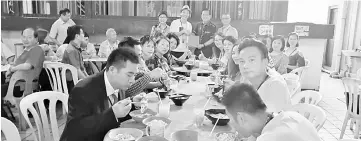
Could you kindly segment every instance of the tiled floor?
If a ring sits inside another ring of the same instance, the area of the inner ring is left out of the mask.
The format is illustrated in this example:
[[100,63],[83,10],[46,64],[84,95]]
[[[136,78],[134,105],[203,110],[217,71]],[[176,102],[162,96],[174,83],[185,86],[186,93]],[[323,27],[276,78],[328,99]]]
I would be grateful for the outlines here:
[[[327,120],[322,128],[319,132],[320,137],[325,141],[337,141],[341,133],[340,129],[341,129],[346,112],[346,106],[343,94],[344,89],[341,79],[335,79],[329,78],[328,74],[322,74],[321,82],[320,91],[323,96],[323,100],[319,104],[325,111],[327,115]],[[31,131],[29,130],[25,132],[20,132],[21,134],[22,140],[33,140],[33,136],[31,136]],[[353,139],[353,133],[350,129],[348,124],[344,137],[344,139]],[[59,120],[60,130],[60,134],[64,128],[65,122],[65,118],[61,117]]]

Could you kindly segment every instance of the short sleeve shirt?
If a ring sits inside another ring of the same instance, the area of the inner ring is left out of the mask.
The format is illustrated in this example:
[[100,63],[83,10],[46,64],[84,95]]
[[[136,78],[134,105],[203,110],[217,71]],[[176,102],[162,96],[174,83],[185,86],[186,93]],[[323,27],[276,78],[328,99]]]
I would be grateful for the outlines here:
[[112,44],[107,40],[103,41],[100,45],[100,46],[98,54],[99,56],[106,55],[104,56],[108,57],[112,51],[118,48],[118,45],[120,41],[118,40],[113,44]]
[[224,34],[226,36],[232,36],[236,39],[238,39],[238,33],[237,29],[233,27],[230,25],[226,27],[222,27],[218,29],[218,32],[220,32]]
[[[194,31],[195,35],[201,37],[198,39],[200,39],[199,43],[202,44],[203,44],[210,40],[211,39],[213,39],[215,32],[216,34],[217,29],[215,25],[211,22],[209,22],[205,24],[203,22],[199,22],[194,29]],[[215,44],[211,44],[207,46],[206,46],[201,49],[205,57],[209,58],[213,55],[213,51],[212,48],[214,45]],[[197,48],[196,50],[198,50]]]
[[63,43],[67,36],[67,31],[68,27],[75,25],[75,22],[71,19],[70,19],[66,22],[62,21],[59,17],[59,19],[55,21],[51,27],[51,29],[49,35],[50,37],[55,38],[56,38],[56,39],[59,43],[63,44]]
[[32,66],[32,70],[34,70],[36,75],[40,74],[40,70],[41,71],[43,67],[43,63],[45,58],[43,49],[38,45],[31,47],[23,50],[25,51],[15,60],[14,66],[16,66],[24,63],[28,63]]
[[303,116],[296,112],[290,111],[286,111],[288,112],[282,112],[274,117],[267,125],[263,128],[262,133],[257,139],[257,141],[311,141],[321,141],[321,140],[315,128],[311,122]]
[[[171,24],[170,28],[170,32],[178,32],[182,31],[179,29],[182,28],[190,32],[192,32],[192,25],[191,23],[187,21],[187,23],[186,24],[182,24],[180,19],[176,19],[178,20],[174,20]],[[178,38],[180,38],[180,42],[183,43],[187,43],[188,41],[188,36],[184,35],[183,35]]]

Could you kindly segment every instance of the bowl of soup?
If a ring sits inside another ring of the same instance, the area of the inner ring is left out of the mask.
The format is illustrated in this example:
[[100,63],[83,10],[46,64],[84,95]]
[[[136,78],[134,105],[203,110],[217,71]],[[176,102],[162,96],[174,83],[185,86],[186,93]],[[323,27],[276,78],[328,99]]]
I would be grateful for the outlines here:
[[[230,120],[231,119],[227,116],[226,111],[225,109],[207,109],[209,110],[205,110],[205,115],[212,123],[212,124],[216,124],[216,125],[219,126],[223,126],[227,125]],[[217,120],[219,117],[219,121],[217,122]],[[217,123],[217,124],[215,123],[218,122]]]
[[171,94],[173,95],[169,95],[169,98],[173,101],[176,106],[182,106],[183,104],[184,103],[189,99],[191,95],[183,94]]
[[157,114],[157,113],[151,110],[151,109],[147,109],[142,113],[141,114],[141,110],[135,110],[130,112],[129,114],[135,122],[140,123],[142,123],[143,120],[149,117],[154,116]]
[[140,129],[130,128],[116,128],[109,131],[108,132],[105,136],[104,141],[135,141],[139,139],[143,136],[143,131],[139,130]]

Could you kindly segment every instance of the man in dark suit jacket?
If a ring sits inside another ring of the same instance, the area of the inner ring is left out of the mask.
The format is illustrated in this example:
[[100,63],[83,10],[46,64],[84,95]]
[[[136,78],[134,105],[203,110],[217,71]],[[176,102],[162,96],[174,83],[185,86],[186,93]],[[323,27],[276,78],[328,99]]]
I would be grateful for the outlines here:
[[[131,118],[128,114],[132,107],[129,98],[125,99],[125,91],[134,81],[134,75],[137,71],[137,65],[139,62],[139,58],[132,48],[118,48],[109,55],[107,62],[106,70],[84,79],[77,84],[70,93],[68,102],[69,110],[66,126],[62,135],[60,141],[102,141],[109,130],[119,127],[120,123]],[[134,96],[133,101],[139,102],[142,97]]]

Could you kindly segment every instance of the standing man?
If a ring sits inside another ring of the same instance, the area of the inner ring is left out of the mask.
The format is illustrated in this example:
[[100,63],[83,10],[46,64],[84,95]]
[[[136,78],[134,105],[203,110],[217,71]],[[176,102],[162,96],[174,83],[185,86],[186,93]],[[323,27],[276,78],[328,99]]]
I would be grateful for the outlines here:
[[65,9],[59,11],[60,18],[54,22],[51,28],[49,36],[51,40],[59,46],[62,45],[65,40],[65,39],[67,36],[67,31],[68,27],[75,25],[74,21],[71,18],[70,20],[71,14],[70,9],[66,8]]
[[[195,35],[201,37],[198,39],[200,39],[199,43],[200,43],[196,48],[194,54],[197,56],[203,53],[203,54],[206,58],[210,58],[213,56],[215,56],[216,51],[214,45],[214,38],[213,40],[214,35],[217,30],[215,25],[210,21],[211,17],[210,12],[208,9],[206,9],[202,11],[201,19],[202,17],[202,22],[198,23],[194,29],[194,31]],[[217,49],[218,52],[221,50]]]
[[220,28],[219,27],[218,32],[222,32],[225,36],[232,36],[236,39],[238,40],[238,33],[237,29],[233,27],[230,25],[231,19],[231,18],[230,14],[223,14],[221,18],[221,21],[223,25],[224,26]]
[[179,37],[180,41],[180,45],[181,45],[185,46],[188,41],[188,37],[191,35],[192,31],[192,24],[186,20],[190,17],[191,11],[188,5],[184,5],[182,9],[181,10],[180,17],[182,18],[175,20],[173,20],[170,27],[170,32],[172,32],[176,34]]
[[[131,85],[134,81],[134,76],[137,71],[137,66],[139,62],[139,57],[131,48],[118,48],[110,54],[107,60],[105,71],[96,74],[84,79],[78,83],[70,93],[68,103],[69,111],[65,128],[63,133],[61,136],[60,141],[98,141],[103,140],[108,131],[119,126],[121,122],[131,119],[129,112],[134,109],[129,98],[124,99],[125,92]],[[138,95],[132,98],[134,102],[139,102],[143,98]]]
[[100,45],[99,49],[98,56],[103,57],[108,57],[111,52],[117,48],[118,48],[118,45],[120,41],[118,40],[117,39],[117,34],[115,30],[116,29],[110,28],[108,30],[107,28],[106,34],[107,40],[103,41]]

